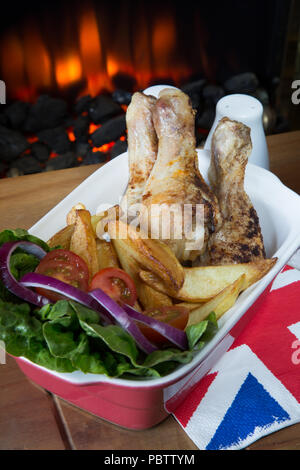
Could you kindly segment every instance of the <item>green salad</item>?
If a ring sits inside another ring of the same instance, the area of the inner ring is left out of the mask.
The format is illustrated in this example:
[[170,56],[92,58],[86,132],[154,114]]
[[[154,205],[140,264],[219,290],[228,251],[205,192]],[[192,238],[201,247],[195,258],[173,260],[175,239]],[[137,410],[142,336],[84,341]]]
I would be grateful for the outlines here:
[[110,377],[134,378],[141,377],[157,378],[168,374],[181,364],[188,364],[197,352],[213,337],[217,330],[217,321],[213,311],[205,320],[185,328],[186,340],[186,349],[179,348],[168,342],[163,346],[148,353],[141,349],[134,336],[124,329],[118,321],[107,324],[99,312],[72,298],[63,298],[55,302],[49,301],[40,307],[24,300],[18,290],[11,289],[5,274],[9,270],[15,281],[22,286],[22,280],[30,273],[34,273],[40,262],[40,258],[24,249],[22,243],[16,246],[7,259],[4,255],[6,249],[14,242],[26,242],[39,247],[47,254],[51,251],[50,247],[43,241],[22,229],[6,230],[0,233],[0,277],[0,338],[3,342],[7,353],[17,357],[21,356],[45,368],[59,372],[67,372],[80,371],[84,373],[103,374]]

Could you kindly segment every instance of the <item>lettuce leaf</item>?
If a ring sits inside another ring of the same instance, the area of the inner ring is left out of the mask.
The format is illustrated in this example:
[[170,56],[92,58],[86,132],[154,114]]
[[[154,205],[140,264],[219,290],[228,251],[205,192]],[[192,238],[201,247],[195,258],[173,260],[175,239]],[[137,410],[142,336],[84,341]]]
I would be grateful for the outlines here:
[[0,301],[0,338],[4,343],[6,352],[14,356],[22,356],[41,366],[61,372],[70,372],[76,370],[70,361],[53,356],[48,349],[43,335],[42,324],[36,317],[31,314],[29,305],[25,303],[17,304]]
[[196,349],[198,350],[202,348],[206,343],[210,341],[217,331],[218,327],[216,316],[214,312],[211,312],[209,316],[204,320],[194,325],[188,326],[185,331],[187,335],[189,347],[190,350]]
[[22,356],[43,367],[61,372],[70,372],[79,370],[85,373],[104,374],[110,377],[161,377],[171,372],[180,364],[185,364],[191,361],[196,351],[206,343],[216,331],[216,324],[215,315],[211,314],[208,319],[187,329],[190,350],[182,351],[176,348],[169,348],[155,351],[147,356],[139,350],[133,338],[118,325],[102,325],[98,313],[74,301],[60,300],[53,305],[49,304],[39,309],[31,310],[28,304],[17,304],[0,301],[0,338],[4,343],[7,352],[14,356]]
[[34,255],[22,252],[14,252],[11,257],[10,267],[12,275],[19,281],[25,274],[30,272],[34,272],[36,268],[39,263],[39,259],[36,257]]
[[0,235],[0,245],[1,247],[3,243],[14,241],[28,241],[37,244],[47,252],[50,251],[48,244],[41,239],[33,235],[29,234],[27,230],[18,228],[16,229],[7,229],[1,232]]
[[[33,255],[25,252],[18,247],[11,256],[10,263],[10,268],[14,277],[18,280],[27,273],[35,271],[36,268],[39,263],[39,259]],[[5,242],[22,241],[30,241],[42,247],[47,252],[51,251],[49,247],[44,241],[37,237],[30,234],[25,229],[6,229],[0,233],[0,248]],[[1,279],[0,280],[0,300],[21,304],[23,301],[16,296],[10,293],[6,288]]]

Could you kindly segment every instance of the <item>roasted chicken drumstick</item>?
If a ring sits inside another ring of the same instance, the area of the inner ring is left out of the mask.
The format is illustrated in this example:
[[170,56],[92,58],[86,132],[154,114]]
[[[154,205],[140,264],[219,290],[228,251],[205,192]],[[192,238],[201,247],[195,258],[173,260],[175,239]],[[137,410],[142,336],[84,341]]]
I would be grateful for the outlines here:
[[142,203],[142,195],[148,178],[156,158],[157,152],[157,138],[152,119],[152,113],[157,99],[139,92],[133,94],[131,102],[127,110],[126,119],[128,134],[128,148],[129,170],[129,181],[127,189],[121,203],[121,208],[124,210],[128,209],[130,215],[130,207],[137,203]]
[[209,180],[218,199],[223,221],[221,226],[210,238],[208,245],[208,264],[246,263],[265,257],[264,244],[258,217],[250,199],[244,189],[244,183],[245,169],[252,146],[250,135],[250,129],[242,123],[223,118],[217,126],[212,139],[211,160],[209,171]]
[[[180,261],[193,260],[204,251],[210,234],[214,232],[219,223],[219,212],[217,200],[199,173],[195,139],[195,115],[188,96],[179,90],[167,88],[161,91],[153,110],[153,121],[158,140],[158,150],[157,157],[145,187],[142,197],[143,203],[149,214],[152,205],[162,205],[173,208],[170,218],[170,239],[162,237],[162,230],[168,225],[167,216],[161,212],[151,213],[150,221],[152,238],[159,238],[166,242]],[[186,232],[181,225],[179,237],[174,235],[179,226],[176,209],[184,219],[184,207],[189,207],[192,213],[192,231],[196,235],[194,239],[186,236]],[[203,243],[197,245],[197,233],[198,227],[194,226],[197,205],[204,207],[201,223],[203,228],[203,217],[204,219],[204,238],[202,233]],[[196,240],[196,244],[191,245],[191,240]]]

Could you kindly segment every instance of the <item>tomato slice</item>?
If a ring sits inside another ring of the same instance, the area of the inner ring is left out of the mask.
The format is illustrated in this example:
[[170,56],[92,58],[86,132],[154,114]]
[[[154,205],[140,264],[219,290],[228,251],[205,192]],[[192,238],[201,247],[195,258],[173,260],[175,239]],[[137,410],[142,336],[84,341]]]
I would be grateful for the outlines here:
[[133,307],[137,299],[137,294],[134,282],[130,276],[130,275],[120,268],[109,267],[100,270],[99,272],[95,274],[91,282],[89,289],[90,291],[99,288],[102,290],[114,300],[119,303],[125,303]]
[[51,251],[41,260],[40,264],[42,264],[54,259],[54,260],[61,261],[65,261],[75,265],[76,266],[80,269],[88,273],[88,268],[86,262],[79,256],[73,252],[68,250],[60,249],[56,249]]
[[[75,287],[84,291],[88,291],[89,279],[89,271],[85,262],[81,257],[70,251],[61,249],[57,249],[50,252],[44,257],[36,268],[35,272],[49,276],[60,280]],[[60,294],[41,288],[36,288],[37,292],[52,301],[64,299],[65,297]]]
[[[179,329],[184,330],[188,321],[189,315],[189,310],[185,307],[173,305],[174,306],[163,306],[157,309],[146,309],[143,313],[152,317],[157,320],[170,324],[170,325]],[[142,333],[152,342],[159,346],[166,344],[168,340],[155,330],[148,326],[138,322],[138,325]]]

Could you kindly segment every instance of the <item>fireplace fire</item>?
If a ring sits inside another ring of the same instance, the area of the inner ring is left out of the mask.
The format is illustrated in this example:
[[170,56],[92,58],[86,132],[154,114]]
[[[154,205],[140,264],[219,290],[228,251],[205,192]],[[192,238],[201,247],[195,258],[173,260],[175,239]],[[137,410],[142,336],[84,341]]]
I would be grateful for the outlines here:
[[93,163],[105,162],[127,149],[125,114],[133,92],[158,83],[175,85],[190,95],[194,107],[197,111],[196,120],[197,141],[200,146],[207,134],[214,119],[214,112],[217,101],[226,94],[239,92],[255,95],[265,106],[265,127],[268,132],[276,132],[278,117],[274,109],[276,82],[280,74],[288,14],[288,2],[255,0],[242,2],[228,0],[224,6],[222,2],[137,1],[55,2],[36,2],[32,0],[16,13],[13,4],[0,25],[0,79],[5,81],[7,92],[7,105],[0,105],[0,173],[2,177],[46,171]]
[[[59,95],[86,94],[96,95],[104,90],[112,92],[120,84],[141,89],[145,88],[155,79],[167,78],[175,83],[186,82],[195,70],[210,74],[208,62],[205,56],[205,38],[200,35],[204,28],[195,28],[197,34],[193,41],[198,44],[194,59],[196,66],[191,67],[188,57],[180,49],[180,29],[177,24],[176,2],[170,2],[167,8],[160,6],[159,15],[153,13],[156,3],[141,2],[136,6],[128,6],[128,2],[114,2],[114,9],[106,2],[93,5],[88,3],[69,5],[68,2],[58,5],[56,14],[64,17],[63,25],[52,25],[58,18],[50,18],[46,8],[35,18],[29,18],[18,28],[10,30],[3,35],[1,43],[1,70],[3,78],[10,86],[11,98],[31,101],[37,98],[40,93],[51,92]],[[59,31],[59,26],[63,26],[63,30]]]

